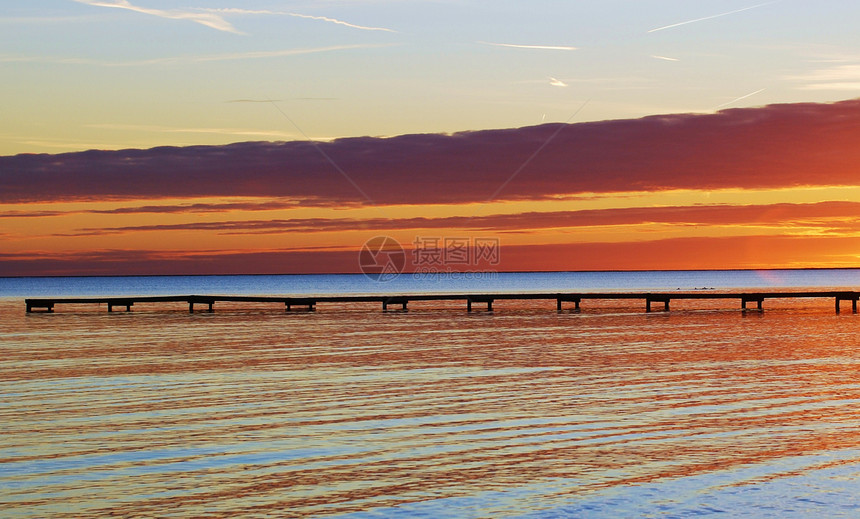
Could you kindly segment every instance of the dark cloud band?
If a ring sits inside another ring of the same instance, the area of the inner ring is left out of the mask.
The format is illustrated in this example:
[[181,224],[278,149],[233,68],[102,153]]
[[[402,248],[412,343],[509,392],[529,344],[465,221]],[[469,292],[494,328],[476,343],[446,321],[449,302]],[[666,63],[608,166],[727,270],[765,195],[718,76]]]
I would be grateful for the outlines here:
[[[55,155],[23,155],[0,157],[0,202],[11,203],[69,200],[146,199],[186,197],[263,196],[327,204],[427,204],[484,202],[554,134],[558,134],[495,198],[506,200],[541,199],[569,194],[682,189],[761,188],[834,185],[860,185],[856,167],[860,160],[860,99],[829,104],[788,104],[749,109],[731,109],[712,114],[683,114],[565,125],[560,132],[556,124],[515,129],[466,132],[449,135],[408,135],[390,138],[351,138],[322,143],[295,142],[279,143],[256,142],[217,146],[164,147],[145,150],[93,151]],[[320,150],[350,178],[350,183],[324,157]]]

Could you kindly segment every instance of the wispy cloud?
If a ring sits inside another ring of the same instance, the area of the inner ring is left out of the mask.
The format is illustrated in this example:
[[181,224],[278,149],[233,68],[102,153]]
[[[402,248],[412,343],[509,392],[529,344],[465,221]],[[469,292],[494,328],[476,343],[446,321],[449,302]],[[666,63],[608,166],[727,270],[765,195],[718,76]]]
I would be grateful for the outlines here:
[[0,24],[7,25],[14,25],[31,24],[38,25],[55,24],[78,23],[85,23],[100,19],[96,16],[55,16],[51,17],[25,16],[19,16],[17,17],[0,17]]
[[123,62],[117,61],[104,61],[92,59],[71,57],[32,56],[0,56],[0,63],[46,63],[68,65],[78,65],[116,67],[125,67],[181,64],[260,59],[267,59],[300,55],[356,49],[380,48],[394,45],[392,44],[353,44],[349,45],[337,45],[312,48],[286,49],[270,51],[254,51],[238,53],[203,55],[176,56]]
[[93,6],[101,7],[122,9],[167,19],[188,20],[220,31],[238,34],[243,34],[222,17],[212,12],[200,12],[176,10],[172,10],[168,11],[159,9],[148,8],[136,6],[125,0],[101,1],[103,0],[75,0],[76,2]]
[[336,208],[341,209],[360,206],[356,204],[332,204],[329,200],[319,199],[249,201],[214,203],[195,203],[151,205],[118,207],[111,209],[40,210],[20,210],[0,211],[0,219],[27,218],[43,218],[64,217],[81,214],[115,215],[168,214],[174,215],[188,214],[285,211],[300,208],[315,207]]
[[253,10],[237,8],[218,8],[214,9],[200,9],[208,13],[230,15],[228,14],[241,15],[262,15],[285,16],[320,21],[340,25],[351,28],[368,31],[377,31],[394,33],[398,31],[387,28],[361,25],[348,22],[334,18],[323,16],[317,16],[285,11],[259,10]]
[[[258,104],[260,103],[267,104],[272,103],[283,102],[283,99],[231,99],[224,102],[229,104],[244,103]],[[294,97],[289,100],[310,101],[333,101],[338,100],[338,98],[332,97]]]
[[568,84],[558,79],[553,77],[549,77],[550,83],[548,83],[552,86],[561,87],[566,87],[569,85]]
[[846,64],[812,71],[806,74],[785,77],[789,80],[799,81],[804,83],[797,88],[803,90],[828,90],[851,91],[860,91],[860,64]]
[[838,82],[830,83],[810,84],[800,87],[801,90],[826,90],[851,91],[860,92],[860,81],[856,82]]
[[[300,208],[309,206],[304,201],[278,200],[270,200],[268,201],[250,201],[217,203],[169,204],[120,207],[111,209],[44,210],[15,210],[0,212],[0,219],[13,218],[40,218],[63,217],[80,214],[121,215],[150,214],[192,214],[211,213],[280,211]],[[322,202],[319,206],[325,206]]]
[[237,53],[165,58],[135,62],[138,64],[151,64],[174,63],[228,61],[238,60],[261,59],[274,58],[308,54],[365,48],[376,48],[390,46],[390,44],[353,44],[349,45],[337,45],[322,47],[298,49],[289,49],[270,51],[254,51]]
[[54,236],[84,236],[132,233],[136,232],[207,231],[223,235],[337,232],[363,230],[383,231],[427,229],[458,229],[478,231],[514,232],[550,229],[592,227],[631,226],[655,224],[685,226],[698,225],[776,227],[789,232],[800,229],[856,229],[860,203],[843,201],[827,201],[811,204],[713,205],[615,208],[572,211],[529,212],[471,217],[467,216],[392,218],[310,218],[255,220],[232,220],[78,229],[69,233],[58,233]]
[[17,142],[26,145],[52,149],[65,150],[99,149],[106,150],[117,149],[128,146],[122,146],[114,143],[98,142],[86,142],[70,140],[53,140],[30,138],[25,138]]
[[295,134],[280,131],[247,129],[235,128],[211,128],[173,127],[150,125],[119,124],[109,123],[101,123],[99,124],[89,124],[85,126],[89,128],[129,131],[161,133],[207,134],[230,135],[250,137],[296,138]]
[[264,104],[283,101],[282,100],[270,99],[233,99],[225,101],[225,103],[262,103]]
[[4,55],[0,55],[0,63],[45,63],[65,65],[108,65],[109,63],[86,58],[65,57],[47,56],[26,56]]
[[690,24],[717,18],[750,10],[780,2],[782,0],[774,0],[772,1],[742,8],[718,14],[680,22],[652,29],[646,32],[651,33]]
[[651,55],[650,57],[655,59],[667,61],[676,62],[680,61],[680,60],[676,58],[659,55]]
[[569,46],[538,45],[513,44],[505,43],[500,43],[481,41],[476,42],[483,45],[502,47],[522,49],[541,50],[557,50],[570,51],[577,50],[577,47]]

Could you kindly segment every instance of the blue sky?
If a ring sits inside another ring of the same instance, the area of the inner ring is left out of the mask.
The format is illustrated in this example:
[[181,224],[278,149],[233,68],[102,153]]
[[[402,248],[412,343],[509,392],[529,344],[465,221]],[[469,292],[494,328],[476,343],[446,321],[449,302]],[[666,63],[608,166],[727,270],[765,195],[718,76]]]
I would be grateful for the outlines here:
[[51,0],[36,2],[5,2],[0,9],[0,66],[4,118],[0,131],[0,154],[106,149],[371,135],[376,136],[517,127],[553,122],[633,118],[652,114],[701,112],[778,103],[833,101],[858,97],[860,78],[859,3],[846,1],[593,1],[266,1]]

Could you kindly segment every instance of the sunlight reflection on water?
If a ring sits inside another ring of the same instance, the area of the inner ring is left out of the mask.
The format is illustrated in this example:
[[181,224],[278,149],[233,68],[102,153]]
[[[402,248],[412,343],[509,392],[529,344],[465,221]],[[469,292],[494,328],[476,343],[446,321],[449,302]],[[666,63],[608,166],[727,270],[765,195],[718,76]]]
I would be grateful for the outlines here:
[[289,314],[267,309],[231,309],[206,315],[146,308],[131,314],[90,311],[25,316],[20,300],[0,299],[4,325],[0,332],[0,421],[0,506],[9,517],[140,515],[175,516],[232,515],[392,517],[542,517],[684,515],[725,512],[759,517],[860,513],[860,427],[857,340],[860,316],[833,314],[830,304],[780,308],[753,315],[700,305],[654,316],[624,303],[608,303],[576,313],[536,309],[526,304],[501,305],[493,314],[430,307],[389,314],[331,306],[314,313]]

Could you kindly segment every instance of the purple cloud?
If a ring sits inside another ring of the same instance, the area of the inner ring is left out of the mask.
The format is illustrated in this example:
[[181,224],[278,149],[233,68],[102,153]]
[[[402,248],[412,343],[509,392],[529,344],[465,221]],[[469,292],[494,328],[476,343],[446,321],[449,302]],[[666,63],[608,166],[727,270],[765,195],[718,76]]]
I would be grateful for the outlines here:
[[[0,157],[0,202],[13,203],[71,200],[106,200],[241,196],[252,197],[282,197],[308,204],[425,204],[485,202],[516,170],[560,128],[555,124],[513,129],[466,132],[449,135],[407,135],[390,138],[350,138],[321,143],[299,142],[274,143],[250,142],[219,146],[163,147],[146,150],[92,151],[54,155],[23,155]],[[681,189],[769,188],[826,185],[860,185],[855,165],[860,163],[860,99],[828,104],[786,104],[747,109],[731,109],[712,114],[682,114],[565,125],[559,133],[495,198],[507,200],[538,199],[574,194]]]

